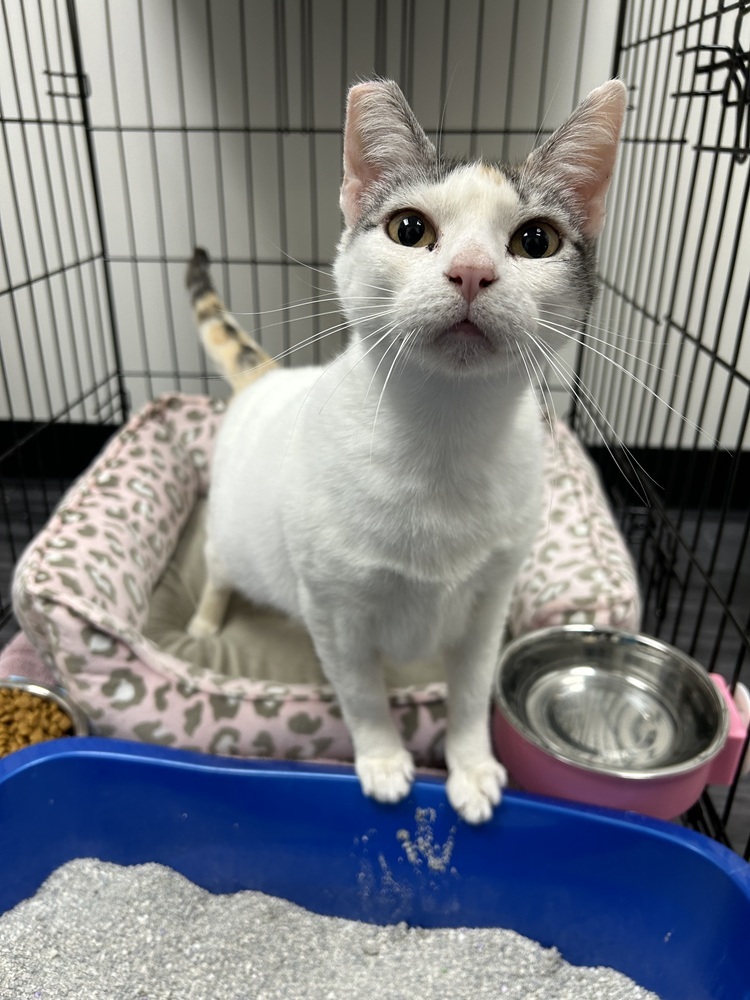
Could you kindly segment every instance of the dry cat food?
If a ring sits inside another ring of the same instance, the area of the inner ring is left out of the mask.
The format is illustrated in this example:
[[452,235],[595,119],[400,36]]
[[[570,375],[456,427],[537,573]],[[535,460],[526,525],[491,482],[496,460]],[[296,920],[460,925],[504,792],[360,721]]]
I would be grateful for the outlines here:
[[23,689],[8,687],[0,687],[0,756],[36,743],[70,734],[73,727],[72,720],[58,704],[51,700]]

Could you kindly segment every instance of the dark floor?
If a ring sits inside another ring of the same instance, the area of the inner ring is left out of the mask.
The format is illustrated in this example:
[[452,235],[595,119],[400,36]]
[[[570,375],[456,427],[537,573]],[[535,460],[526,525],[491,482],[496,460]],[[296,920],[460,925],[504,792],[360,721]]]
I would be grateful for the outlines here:
[[[737,678],[750,687],[750,662],[743,661],[748,643],[742,625],[750,609],[750,556],[747,551],[745,516],[729,517],[722,522],[714,512],[700,517],[694,513],[668,515],[639,512],[622,523],[638,560],[645,602],[643,630],[683,649],[708,669],[719,672],[730,681]],[[6,479],[0,490],[0,612],[0,648],[18,631],[10,610],[10,584],[13,566],[26,545],[45,523],[68,484],[61,481],[43,483]],[[687,824],[725,841],[746,857],[750,855],[750,776],[731,793],[731,806],[726,810],[728,789],[711,788],[703,804],[691,813]]]

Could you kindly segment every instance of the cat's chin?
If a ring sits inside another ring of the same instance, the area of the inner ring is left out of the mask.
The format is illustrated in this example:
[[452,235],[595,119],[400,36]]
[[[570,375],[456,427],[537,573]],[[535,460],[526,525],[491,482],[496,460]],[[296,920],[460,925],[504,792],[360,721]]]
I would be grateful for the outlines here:
[[505,366],[507,353],[498,342],[497,338],[489,336],[476,324],[468,320],[463,320],[440,332],[431,340],[429,354],[433,363],[443,370],[461,374],[468,374],[474,372],[486,372],[491,369]]
[[452,341],[458,344],[470,344],[476,342],[484,342],[482,346],[492,350],[492,346],[484,332],[475,324],[469,320],[465,320],[455,324],[440,334],[436,339],[436,343],[443,343]]

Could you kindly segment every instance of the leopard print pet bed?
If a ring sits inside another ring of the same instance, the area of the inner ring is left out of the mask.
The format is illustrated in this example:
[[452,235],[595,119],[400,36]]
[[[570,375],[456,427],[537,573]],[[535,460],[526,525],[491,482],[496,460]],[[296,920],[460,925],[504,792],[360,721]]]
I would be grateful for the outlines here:
[[[220,636],[194,639],[184,631],[202,589],[202,519],[213,444],[224,405],[200,396],[168,395],[143,408],[112,440],[98,459],[70,490],[49,523],[27,548],[14,574],[14,608],[20,624],[41,660],[88,714],[97,733],[220,754],[351,761],[352,746],[332,690],[326,682],[304,629],[280,615],[235,598]],[[536,545],[517,582],[509,622],[511,635],[559,623],[588,622],[638,629],[640,612],[638,589],[632,563],[606,503],[595,470],[571,431],[559,423],[547,443],[546,501]],[[388,672],[392,702],[406,744],[421,766],[441,766],[446,713],[446,688],[437,663],[417,663]]]

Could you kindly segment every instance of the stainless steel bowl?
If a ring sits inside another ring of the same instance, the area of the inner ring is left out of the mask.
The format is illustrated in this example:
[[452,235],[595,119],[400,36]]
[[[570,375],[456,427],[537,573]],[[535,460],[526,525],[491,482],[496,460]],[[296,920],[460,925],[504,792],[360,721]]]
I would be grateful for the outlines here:
[[523,738],[556,759],[587,770],[627,778],[666,777],[697,769],[720,752],[728,736],[729,719],[726,705],[706,671],[682,652],[656,639],[598,627],[572,625],[537,631],[510,644],[502,655],[496,678],[495,696],[500,712]]
[[26,691],[36,696],[56,703],[68,716],[71,720],[73,725],[71,735],[82,736],[90,734],[90,726],[88,718],[62,687],[56,686],[50,686],[27,678],[16,676],[11,676],[7,678],[0,678],[0,687]]

